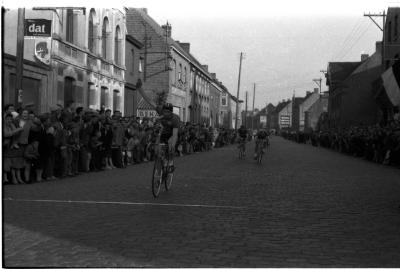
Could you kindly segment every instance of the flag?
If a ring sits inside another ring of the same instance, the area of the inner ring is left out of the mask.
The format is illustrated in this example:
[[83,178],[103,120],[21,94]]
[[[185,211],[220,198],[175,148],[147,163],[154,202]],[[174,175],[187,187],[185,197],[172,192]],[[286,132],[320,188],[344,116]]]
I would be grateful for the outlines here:
[[46,37],[44,38],[35,38],[35,56],[38,60],[47,65],[51,64],[50,63],[51,42],[51,38]]
[[387,95],[394,106],[399,106],[400,104],[400,61],[398,61],[382,74],[382,78],[384,87]]

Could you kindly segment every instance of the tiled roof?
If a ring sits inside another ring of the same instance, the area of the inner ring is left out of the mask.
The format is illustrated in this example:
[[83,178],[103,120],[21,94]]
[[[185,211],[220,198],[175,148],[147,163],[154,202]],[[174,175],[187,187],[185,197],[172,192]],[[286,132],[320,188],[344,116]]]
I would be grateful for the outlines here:
[[328,64],[328,68],[327,85],[331,85],[334,86],[331,84],[339,81],[342,81],[348,77],[361,63],[362,62],[331,62]]
[[143,98],[141,98],[138,104],[138,109],[143,110],[154,110],[154,108]]

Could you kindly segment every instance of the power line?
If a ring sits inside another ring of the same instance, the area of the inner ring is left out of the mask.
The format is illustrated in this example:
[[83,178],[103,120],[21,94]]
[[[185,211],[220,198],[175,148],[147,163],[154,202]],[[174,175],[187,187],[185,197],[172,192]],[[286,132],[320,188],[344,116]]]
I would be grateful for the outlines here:
[[353,32],[358,28],[360,27],[362,20],[363,19],[359,17],[359,18],[354,24],[351,30],[347,35],[345,39],[343,41],[342,46],[341,44],[339,51],[338,49],[334,55],[332,60],[336,58],[337,58],[337,56],[341,54],[347,42],[354,36]]
[[371,27],[371,23],[370,22],[367,28],[366,28],[353,44],[347,51],[340,60],[341,60],[347,56],[352,49],[365,34],[370,28]]
[[[357,29],[354,32],[351,37],[348,41],[345,47],[342,48],[341,53],[337,55],[337,58],[342,59],[344,56],[354,44],[354,43],[358,38],[369,26],[369,24],[363,23],[361,23]],[[363,26],[365,26],[364,30],[363,27]]]

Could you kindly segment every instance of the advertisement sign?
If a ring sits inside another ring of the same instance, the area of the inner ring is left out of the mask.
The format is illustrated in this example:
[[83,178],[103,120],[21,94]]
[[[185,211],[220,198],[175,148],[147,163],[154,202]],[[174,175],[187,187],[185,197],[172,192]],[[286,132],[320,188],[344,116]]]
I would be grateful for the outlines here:
[[158,116],[157,112],[154,110],[149,110],[137,109],[137,116],[141,118],[145,118],[143,117],[150,118],[154,118]]
[[51,42],[51,38],[36,38],[35,41],[35,47],[34,54],[36,58],[37,59],[43,63],[47,65],[51,64],[50,63]]
[[289,127],[290,125],[290,115],[281,115],[280,118],[280,125],[283,127]]
[[25,32],[24,34],[25,38],[49,37],[51,37],[51,26],[52,22],[51,20],[39,19],[25,19]]

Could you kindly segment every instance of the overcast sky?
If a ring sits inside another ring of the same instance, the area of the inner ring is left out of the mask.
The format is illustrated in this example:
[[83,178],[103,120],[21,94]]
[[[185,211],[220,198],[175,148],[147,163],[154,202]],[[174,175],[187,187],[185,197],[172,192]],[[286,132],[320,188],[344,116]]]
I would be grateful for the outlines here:
[[[361,53],[373,54],[375,50],[375,42],[382,39],[382,33],[364,13],[379,13],[391,6],[400,6],[400,0],[366,0],[362,1],[346,0],[284,0],[274,1],[248,0],[244,1],[206,0],[199,1],[183,0],[173,0],[95,1],[85,1],[85,6],[112,7],[146,7],[150,16],[162,25],[168,20],[172,25],[172,37],[176,40],[191,43],[191,53],[203,64],[208,64],[210,72],[216,73],[218,78],[226,85],[231,93],[236,95],[240,51],[246,54],[242,66],[241,91],[240,98],[244,99],[245,91],[249,91],[249,97],[252,101],[253,83],[256,83],[256,97],[255,106],[260,108],[269,102],[276,104],[279,100],[291,98],[294,92],[296,96],[304,96],[305,92],[313,90],[316,85],[312,80],[324,76],[320,71],[326,68],[329,61],[359,61]],[[56,6],[82,6],[82,1],[73,0],[69,1],[15,1],[5,0],[2,5],[14,7],[21,4],[27,7],[35,5]],[[323,78],[323,90],[327,89]]]

